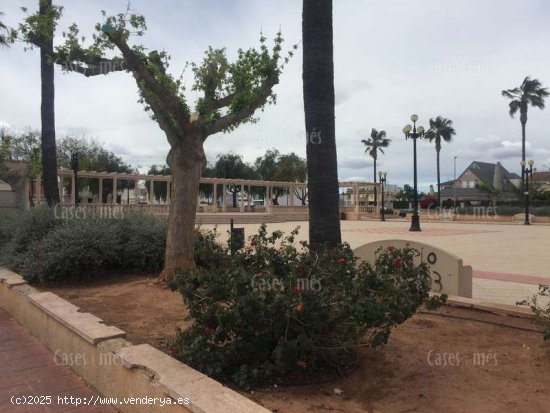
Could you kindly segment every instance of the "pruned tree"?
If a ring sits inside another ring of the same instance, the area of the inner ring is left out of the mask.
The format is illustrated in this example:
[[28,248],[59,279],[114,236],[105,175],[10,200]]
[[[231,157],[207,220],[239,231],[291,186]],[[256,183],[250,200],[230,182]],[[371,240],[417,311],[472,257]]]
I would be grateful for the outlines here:
[[73,71],[90,77],[116,71],[126,71],[132,74],[137,84],[141,102],[145,105],[145,109],[156,122],[164,133],[170,146],[167,163],[171,170],[174,193],[171,199],[166,251],[165,267],[161,275],[162,279],[171,278],[176,271],[194,268],[193,247],[193,232],[200,178],[206,162],[203,144],[208,137],[219,132],[229,132],[243,124],[257,121],[253,114],[269,103],[275,103],[274,86],[278,83],[282,68],[292,55],[292,49],[287,57],[281,57],[283,39],[281,33],[276,34],[272,49],[268,48],[265,36],[260,36],[260,49],[239,50],[235,61],[229,62],[224,49],[208,48],[201,63],[190,65],[195,79],[192,89],[202,94],[192,111],[186,98],[184,85],[181,78],[176,79],[167,71],[170,58],[166,52],[152,51],[148,53],[143,45],[129,45],[130,34],[141,36],[146,32],[146,22],[143,16],[128,11],[108,18],[104,12],[105,23],[96,25],[97,34],[93,35],[93,43],[86,48],[76,25],[71,26],[65,36],[66,42],[56,49],[56,62],[68,71]]

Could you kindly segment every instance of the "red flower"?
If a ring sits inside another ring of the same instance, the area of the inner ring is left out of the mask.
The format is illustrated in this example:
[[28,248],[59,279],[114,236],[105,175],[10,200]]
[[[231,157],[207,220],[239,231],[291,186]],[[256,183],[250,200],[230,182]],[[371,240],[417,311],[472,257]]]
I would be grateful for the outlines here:
[[306,361],[300,360],[298,362],[297,360],[297,365],[301,368],[306,368],[307,366],[307,365]]
[[295,308],[298,313],[304,312],[303,311],[304,309],[302,304],[297,304]]
[[400,258],[396,258],[393,262],[393,265],[397,267],[400,267],[402,264],[402,260]]
[[178,351],[177,347],[172,347],[171,349],[171,353],[174,357],[176,355]]
[[302,263],[297,266],[298,270],[303,271],[305,270],[305,265]]
[[256,240],[252,240],[250,243],[251,246],[256,246],[257,243]]
[[332,258],[330,261],[329,259],[329,264],[334,264],[335,262],[334,258],[333,260]]
[[207,326],[206,328],[205,326],[203,330],[204,334],[208,335],[211,331],[210,327]]
[[387,249],[389,252],[393,252],[395,249],[395,247],[390,245],[390,246],[387,247]]
[[338,258],[338,263],[340,264],[344,264],[346,263],[346,259],[344,258],[340,258],[339,260]]
[[298,285],[294,286],[294,288],[293,288],[296,294],[299,295],[301,294],[301,290],[300,285],[296,284]]

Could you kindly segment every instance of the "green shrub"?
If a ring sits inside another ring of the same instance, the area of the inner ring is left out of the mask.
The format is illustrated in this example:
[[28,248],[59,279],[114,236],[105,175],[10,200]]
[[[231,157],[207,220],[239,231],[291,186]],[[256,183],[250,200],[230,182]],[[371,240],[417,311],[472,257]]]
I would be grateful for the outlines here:
[[293,245],[297,229],[285,238],[279,230],[267,235],[266,226],[262,225],[258,234],[249,238],[249,246],[231,256],[226,249],[205,267],[200,267],[178,275],[171,287],[180,291],[189,310],[189,319],[195,322],[186,331],[179,331],[173,349],[174,356],[214,378],[232,381],[243,388],[293,373],[306,375],[334,373],[344,358],[350,355],[358,345],[375,346],[387,343],[391,328],[407,320],[427,298],[430,284],[429,271],[425,264],[416,267],[413,261],[414,249],[390,249],[379,252],[374,268],[367,262],[359,263],[348,244],[341,244],[337,249],[313,252],[304,241],[300,250]]
[[407,201],[394,201],[392,202],[394,210],[395,209],[405,209],[409,208],[409,202]]
[[25,256],[25,260],[21,270],[27,280],[41,282],[80,281],[88,279],[102,270],[116,268],[120,261],[120,251],[121,247],[116,236],[116,226],[107,220],[95,219],[86,219],[84,220],[70,220],[52,230],[39,241],[34,244]]
[[524,209],[520,207],[508,206],[497,206],[496,210],[496,214],[498,215],[507,216],[511,216],[524,212]]
[[2,251],[13,236],[17,228],[17,220],[19,219],[20,213],[17,209],[7,208],[4,209],[0,208],[0,260],[2,255]]
[[7,217],[2,216],[3,221],[5,218],[13,220],[13,225],[7,225],[7,231],[12,231],[11,238],[7,232],[2,236],[10,239],[3,246],[0,251],[0,263],[9,267],[15,271],[20,271],[25,264],[27,251],[38,241],[58,225],[61,224],[61,220],[55,218],[54,210],[50,208],[38,208],[25,211],[19,211],[13,212]]
[[[29,281],[62,283],[68,281],[87,280],[108,270],[127,270],[143,272],[158,272],[163,269],[167,228],[166,220],[142,213],[126,213],[122,216],[107,218],[88,212],[84,206],[79,214],[71,214],[69,210],[39,208],[28,211],[0,211],[0,264],[17,271]],[[217,232],[199,229],[195,233],[195,252],[197,265],[207,266],[216,260],[216,256],[223,253],[222,247],[216,243]]]
[[550,216],[550,207],[546,206],[547,207],[537,207],[532,210],[532,213],[536,216]]
[[550,340],[550,285],[539,285],[539,290],[538,294],[529,299],[517,303],[517,305],[529,307],[532,311],[534,315],[535,321],[542,325],[544,328],[544,340]]
[[166,220],[161,219],[148,214],[137,214],[124,215],[124,219],[116,221],[117,236],[121,245],[120,266],[127,269],[138,269],[142,271],[153,272],[157,272],[161,271],[164,265],[167,224]]

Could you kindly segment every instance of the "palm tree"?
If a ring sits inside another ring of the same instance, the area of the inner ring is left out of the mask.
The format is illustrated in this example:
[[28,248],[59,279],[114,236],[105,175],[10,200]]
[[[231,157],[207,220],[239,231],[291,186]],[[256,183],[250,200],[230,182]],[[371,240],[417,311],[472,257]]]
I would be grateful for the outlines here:
[[456,133],[452,121],[441,116],[438,117],[429,121],[430,127],[426,133],[425,136],[430,142],[435,141],[435,146],[437,157],[437,182],[438,204],[439,208],[441,205],[440,182],[440,154],[442,141],[450,142]]
[[303,90],[306,132],[307,140],[306,146],[308,173],[309,221],[309,235],[312,246],[324,245],[332,247],[341,242],[339,214],[339,195],[335,133],[335,118],[334,109],[335,103],[334,80],[332,0],[303,0],[302,30],[303,34]]
[[[366,140],[364,139],[360,141],[366,146],[365,153],[367,153],[373,158],[374,162],[374,183],[377,184],[377,164],[378,152],[384,154],[383,148],[387,148],[392,140],[386,137],[386,132],[383,130],[379,131],[372,127],[370,139]],[[375,184],[374,191],[374,201],[375,207],[377,204],[377,188]]]
[[40,17],[44,23],[43,30],[40,34],[41,85],[41,120],[42,128],[41,132],[42,140],[42,164],[44,192],[48,205],[59,204],[59,195],[57,171],[56,143],[55,132],[55,98],[54,75],[54,64],[51,58],[54,52],[53,45],[53,40],[56,21],[50,17],[52,6],[52,0],[39,0],[39,13]]
[[[538,79],[531,79],[528,75],[523,81],[520,87],[501,91],[503,96],[511,100],[509,104],[509,113],[512,118],[519,110],[522,130],[522,160],[525,161],[526,155],[526,151],[525,147],[526,143],[526,127],[528,107],[530,106],[537,107],[542,110],[545,106],[545,98],[549,96],[550,94],[547,88],[543,87],[541,83]],[[522,187],[523,189],[524,175],[524,168],[522,168]]]
[[[8,47],[9,43],[8,38],[9,34],[9,30],[7,26],[1,21],[0,22],[0,47]],[[5,14],[2,12],[0,12],[0,17],[1,17]]]

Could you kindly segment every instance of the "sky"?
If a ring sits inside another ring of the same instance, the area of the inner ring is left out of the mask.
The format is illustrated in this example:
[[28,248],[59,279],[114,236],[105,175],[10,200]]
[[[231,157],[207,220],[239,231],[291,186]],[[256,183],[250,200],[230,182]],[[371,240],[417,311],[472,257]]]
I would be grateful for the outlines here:
[[[508,113],[508,102],[500,92],[519,85],[528,74],[550,87],[550,25],[550,2],[543,0],[463,0],[459,1],[423,0],[334,0],[334,44],[336,111],[336,137],[340,180],[373,180],[373,161],[365,153],[361,140],[368,137],[372,128],[385,130],[392,143],[378,161],[378,169],[387,172],[387,182],[394,184],[412,184],[413,169],[412,142],[405,140],[401,131],[413,112],[419,115],[418,125],[428,126],[429,119],[440,115],[452,120],[457,133],[452,143],[444,143],[441,155],[441,181],[454,178],[454,156],[458,175],[473,161],[500,162],[512,172],[520,172],[521,129],[518,117],[512,119]],[[190,89],[193,82],[191,70],[184,70],[187,62],[199,62],[208,46],[225,47],[230,58],[240,49],[259,45],[260,31],[271,39],[281,28],[287,49],[296,43],[301,47],[301,0],[132,0],[132,10],[146,17],[148,30],[144,37],[130,39],[152,50],[166,50],[172,57],[170,72],[178,77],[183,71],[189,102],[195,101],[199,95]],[[56,67],[56,125],[58,138],[70,133],[97,139],[127,162],[145,171],[151,164],[164,164],[169,147],[163,133],[138,102],[137,86],[130,74],[123,72],[87,78],[79,74],[64,74]],[[242,126],[230,133],[213,135],[206,140],[205,148],[208,160],[214,162],[218,154],[232,151],[250,162],[272,147],[283,153],[294,152],[305,157],[305,140],[302,89],[302,52],[301,48],[286,67],[275,90],[278,104],[266,107],[256,124]],[[23,44],[19,43],[0,52],[0,124],[19,130],[40,127],[40,79],[38,50],[25,52]],[[83,34],[91,37],[95,23],[102,22],[101,9],[112,15],[126,10],[127,0],[53,0],[65,9],[54,43],[62,43],[62,30],[75,21]],[[534,160],[539,170],[550,170],[550,106],[544,111],[531,107],[527,127],[527,157]],[[423,188],[436,183],[436,153],[433,143],[418,141],[419,186]],[[13,27],[24,17],[19,7],[23,5],[34,11],[38,1],[2,0],[3,22]]]

